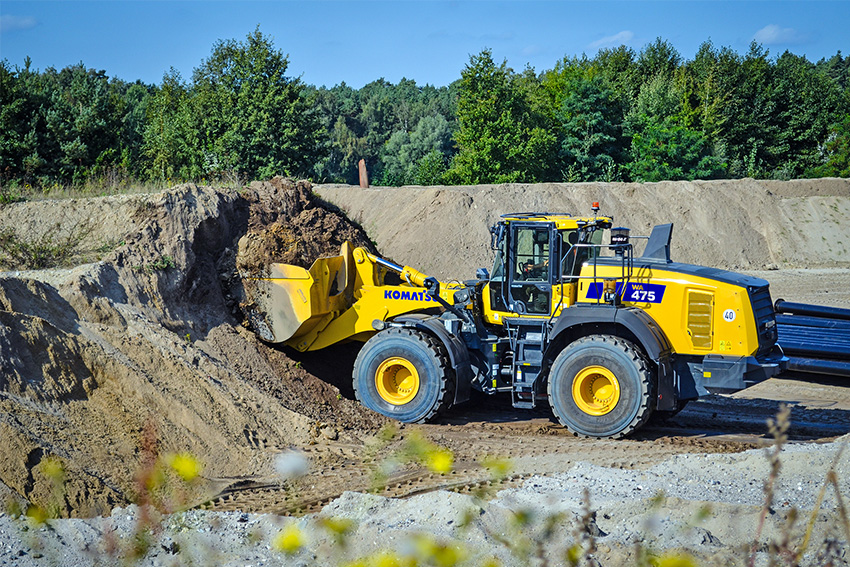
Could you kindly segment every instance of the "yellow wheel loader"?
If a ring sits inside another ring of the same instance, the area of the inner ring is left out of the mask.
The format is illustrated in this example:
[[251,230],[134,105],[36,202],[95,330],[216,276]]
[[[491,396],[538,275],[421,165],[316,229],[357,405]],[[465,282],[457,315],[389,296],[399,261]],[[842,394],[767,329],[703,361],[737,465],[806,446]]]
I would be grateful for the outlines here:
[[596,202],[591,217],[549,213],[505,214],[491,229],[491,248],[496,252],[492,273],[480,268],[474,281],[443,282],[345,243],[339,256],[317,260],[309,270],[279,263],[269,266],[265,277],[242,279],[254,309],[249,315],[250,324],[264,340],[308,352],[350,339],[365,342],[354,364],[353,383],[358,401],[372,410],[404,422],[425,422],[449,407],[467,400],[472,388],[489,394],[509,392],[516,408],[532,408],[547,402],[560,422],[577,436],[621,438],[642,426],[654,412],[671,415],[702,394],[740,390],[782,371],[787,361],[776,345],[777,329],[767,281],[717,269],[670,261],[671,224],[655,226],[637,258],[629,229],[613,226],[612,217],[599,216]]

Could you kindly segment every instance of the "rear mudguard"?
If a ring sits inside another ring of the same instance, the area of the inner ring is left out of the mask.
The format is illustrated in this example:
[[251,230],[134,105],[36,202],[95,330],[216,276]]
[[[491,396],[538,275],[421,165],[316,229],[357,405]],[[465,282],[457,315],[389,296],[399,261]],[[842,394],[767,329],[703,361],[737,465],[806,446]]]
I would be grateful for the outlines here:
[[576,305],[563,310],[553,325],[549,334],[549,346],[546,356],[552,361],[557,355],[556,349],[561,349],[574,339],[591,333],[624,335],[638,344],[657,367],[658,375],[656,409],[661,410],[675,409],[683,385],[678,384],[671,362],[671,345],[659,326],[646,312],[640,309],[599,304],[599,305]]

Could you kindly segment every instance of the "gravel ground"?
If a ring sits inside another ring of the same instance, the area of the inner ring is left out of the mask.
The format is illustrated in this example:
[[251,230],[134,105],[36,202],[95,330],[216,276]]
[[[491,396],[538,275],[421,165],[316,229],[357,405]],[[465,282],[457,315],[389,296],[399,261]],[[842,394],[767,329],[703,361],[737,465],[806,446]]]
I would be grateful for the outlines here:
[[[737,454],[710,455],[690,454],[677,455],[644,471],[610,469],[580,462],[566,473],[544,477],[533,477],[516,495],[571,494],[579,487],[587,488],[593,496],[593,502],[600,505],[631,500],[642,500],[651,495],[661,492],[687,500],[759,506],[764,502],[763,484],[770,471],[770,465],[764,450],[752,450]],[[813,510],[819,487],[840,446],[836,444],[817,446],[801,444],[785,446],[781,454],[781,469],[775,493],[780,507],[794,506],[804,510]],[[839,461],[837,472],[845,490],[850,487],[850,452]],[[832,491],[820,509],[834,509],[836,503]]]
[[[148,566],[193,564],[238,566],[283,565],[343,565],[356,558],[366,557],[369,566],[392,557],[417,557],[421,564],[452,564],[447,558],[458,557],[463,565],[482,565],[493,557],[503,565],[543,565],[541,557],[559,565],[568,546],[592,533],[597,548],[590,565],[634,564],[637,545],[661,554],[686,550],[696,556],[699,565],[744,565],[762,513],[763,487],[771,469],[765,448],[734,454],[680,454],[644,470],[613,469],[580,462],[564,473],[532,477],[519,488],[502,490],[488,499],[442,491],[421,494],[405,499],[392,499],[370,494],[347,492],[316,514],[298,518],[228,512],[189,511],[155,520],[150,549],[140,560],[124,562]],[[107,518],[52,520],[40,527],[0,514],[0,565],[30,566],[111,564],[108,548],[126,554],[144,522],[139,507],[117,508]],[[834,465],[845,506],[850,490],[850,449],[835,457],[850,441],[850,434],[830,443],[785,445],[773,503],[762,533],[757,565],[768,565],[767,544],[780,539],[791,508],[802,512],[791,537],[799,542],[829,468]],[[848,565],[847,541],[835,492],[829,488],[815,516],[814,535],[802,565],[823,565],[824,542],[832,542],[838,565]],[[281,549],[287,544],[277,539],[284,532],[304,544],[289,555]],[[587,529],[581,529],[585,489],[589,495],[591,515]],[[340,537],[341,520],[350,521],[350,531]],[[547,539],[547,518],[556,518]]]

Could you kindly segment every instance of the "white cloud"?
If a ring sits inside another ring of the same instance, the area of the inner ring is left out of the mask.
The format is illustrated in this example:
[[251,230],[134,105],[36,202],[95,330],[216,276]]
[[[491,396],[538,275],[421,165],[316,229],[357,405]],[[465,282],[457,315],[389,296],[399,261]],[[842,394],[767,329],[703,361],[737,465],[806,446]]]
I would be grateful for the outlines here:
[[35,27],[37,24],[37,20],[32,17],[22,17],[10,15],[2,15],[0,18],[0,33],[5,33],[11,31],[29,29]]
[[617,46],[629,43],[634,37],[634,32],[627,30],[625,30],[613,35],[604,37],[589,44],[588,49],[598,49],[608,47],[617,47]]
[[792,28],[783,28],[774,24],[770,24],[759,30],[755,34],[753,38],[756,42],[767,45],[786,44],[793,44],[805,41],[805,37]]

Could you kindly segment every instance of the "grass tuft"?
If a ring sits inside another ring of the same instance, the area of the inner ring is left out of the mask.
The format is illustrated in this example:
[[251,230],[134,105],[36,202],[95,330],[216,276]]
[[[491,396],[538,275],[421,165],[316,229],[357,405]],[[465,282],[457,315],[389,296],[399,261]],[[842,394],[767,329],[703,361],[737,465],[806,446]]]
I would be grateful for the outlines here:
[[0,231],[0,267],[9,270],[33,270],[68,266],[78,251],[78,246],[92,231],[93,227],[89,221],[77,223],[66,229],[63,237],[61,226],[58,222],[40,236],[32,239],[25,239],[19,236],[14,229],[8,228]]

